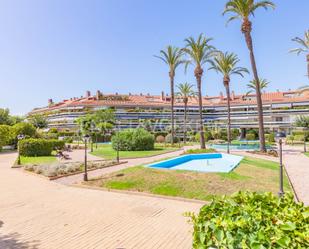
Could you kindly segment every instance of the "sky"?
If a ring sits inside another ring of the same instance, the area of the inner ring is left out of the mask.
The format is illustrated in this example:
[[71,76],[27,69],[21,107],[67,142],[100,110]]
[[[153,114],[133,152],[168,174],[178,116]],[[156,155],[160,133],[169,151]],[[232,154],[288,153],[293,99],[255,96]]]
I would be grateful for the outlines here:
[[[183,47],[185,38],[191,36],[196,37],[201,33],[214,39],[211,43],[218,49],[236,53],[240,59],[239,65],[251,69],[248,52],[243,36],[240,31],[240,21],[235,21],[226,26],[227,16],[222,16],[225,0],[86,0],[0,0],[0,108],[9,108],[12,114],[23,115],[37,107],[46,106],[49,97],[56,101],[84,95],[87,89],[94,93],[98,89],[105,93],[143,93],[160,94],[162,90],[169,94],[168,67],[154,56],[168,45]],[[275,10],[258,10],[253,20],[253,30],[252,34],[258,69],[260,77],[271,81],[267,91],[295,89],[309,83],[306,77],[306,55],[298,56],[287,52],[296,45],[290,40],[296,36],[302,36],[309,27],[309,0],[274,0],[277,6]],[[217,95],[223,90],[222,77],[213,71],[208,71],[206,65],[203,80],[203,95]],[[236,76],[231,78],[231,88],[237,93],[247,92],[246,85],[252,78],[252,74],[242,78]],[[196,84],[192,67],[185,73],[181,66],[177,71],[175,80],[176,84],[186,82]]]

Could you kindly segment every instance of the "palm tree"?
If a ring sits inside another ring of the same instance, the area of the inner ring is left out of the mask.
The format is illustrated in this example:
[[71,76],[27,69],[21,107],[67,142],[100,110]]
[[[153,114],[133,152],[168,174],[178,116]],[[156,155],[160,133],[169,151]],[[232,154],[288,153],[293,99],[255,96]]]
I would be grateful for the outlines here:
[[170,86],[171,96],[171,127],[172,145],[174,142],[174,137],[175,133],[174,128],[174,101],[175,97],[174,90],[174,82],[175,74],[177,67],[185,62],[183,59],[183,51],[177,47],[169,46],[165,50],[161,50],[160,52],[161,56],[154,56],[160,59],[166,64],[168,65],[169,69]]
[[[247,84],[247,88],[250,90],[245,94],[247,95],[251,94],[251,93],[256,91],[256,84],[255,80],[251,80],[253,81],[249,81],[251,82]],[[260,79],[260,89],[261,91],[266,88],[268,87],[269,83],[270,82],[265,79]]]
[[195,96],[196,94],[193,89],[193,85],[192,85],[188,83],[182,83],[177,86],[179,92],[176,94],[182,98],[184,105],[184,144],[186,144],[187,126],[187,109],[189,98],[191,98]]
[[301,53],[307,53],[306,57],[307,59],[307,75],[309,79],[309,30],[308,30],[305,32],[304,39],[297,37],[291,40],[297,42],[301,47],[290,50],[290,52],[295,52],[298,56]]
[[238,19],[242,20],[241,30],[245,37],[246,43],[250,53],[250,59],[253,73],[256,84],[256,95],[258,112],[259,128],[260,149],[263,153],[266,151],[264,131],[263,112],[263,107],[260,88],[260,84],[258,74],[255,58],[253,47],[252,36],[251,38],[252,24],[248,17],[254,16],[254,12],[259,8],[262,7],[265,9],[271,8],[275,8],[275,4],[270,1],[265,1],[243,0],[229,0],[226,4],[223,14],[230,13],[234,14],[228,19],[228,22],[233,20]]
[[186,62],[186,69],[189,64],[191,64],[195,67],[194,74],[196,78],[197,82],[198,95],[199,105],[199,114],[200,118],[199,123],[200,139],[201,149],[205,149],[205,141],[203,125],[203,114],[202,109],[203,105],[202,100],[202,94],[201,85],[202,87],[203,66],[210,61],[213,56],[215,50],[213,46],[209,45],[209,42],[213,39],[207,38],[202,34],[200,34],[196,41],[193,37],[185,38],[186,46],[183,51],[189,56],[190,60]]
[[239,60],[236,54],[227,52],[225,53],[220,53],[215,57],[213,61],[211,61],[212,67],[210,68],[223,75],[223,84],[226,90],[227,102],[228,115],[227,124],[227,136],[228,140],[227,153],[230,153],[230,148],[229,150],[231,139],[231,128],[230,107],[230,79],[231,75],[239,75],[244,78],[244,73],[249,73],[249,72],[246,68],[240,67],[237,66]]

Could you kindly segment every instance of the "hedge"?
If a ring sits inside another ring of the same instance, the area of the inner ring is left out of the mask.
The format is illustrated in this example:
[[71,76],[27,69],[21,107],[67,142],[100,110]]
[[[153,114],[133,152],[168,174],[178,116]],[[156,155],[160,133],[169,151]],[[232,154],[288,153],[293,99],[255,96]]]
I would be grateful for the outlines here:
[[154,144],[155,140],[153,135],[144,129],[143,128],[139,128],[137,129],[127,129],[119,132],[115,135],[112,138],[112,146],[114,150],[118,149],[122,151],[140,151],[153,150],[154,148]]
[[265,139],[270,143],[274,143],[275,141],[275,136],[272,132],[271,134],[265,134]]
[[291,249],[298,248],[309,248],[309,206],[305,207],[303,203],[296,203],[293,196],[290,192],[280,199],[271,193],[262,193],[264,194],[245,192],[240,192],[229,197],[224,197],[220,199],[215,199],[209,204],[202,207],[198,215],[190,213],[186,216],[190,216],[194,226],[193,237],[193,248],[258,248],[287,248]]
[[248,133],[250,134],[246,134],[246,140],[250,140],[251,141],[256,139],[256,137],[254,133]]
[[65,145],[65,141],[55,140],[35,139],[29,138],[31,139],[28,139],[20,140],[18,144],[20,155],[25,156],[50,156],[53,150],[59,150],[63,149]]

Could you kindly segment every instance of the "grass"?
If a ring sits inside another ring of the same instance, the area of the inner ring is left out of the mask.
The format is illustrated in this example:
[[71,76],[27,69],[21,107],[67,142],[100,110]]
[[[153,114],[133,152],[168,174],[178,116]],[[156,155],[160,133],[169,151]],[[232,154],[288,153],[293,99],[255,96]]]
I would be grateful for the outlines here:
[[[245,190],[261,192],[269,191],[277,194],[279,188],[278,177],[278,173],[279,167],[278,163],[270,161],[245,157],[237,168],[233,171],[229,173],[203,173],[188,171],[156,169],[139,166],[125,169],[111,174],[102,178],[92,180],[87,183],[91,185],[112,189],[137,191],[169,196],[175,196],[194,199],[209,200],[213,197],[226,194],[229,195],[240,190]],[[285,175],[284,182],[285,191],[291,191],[288,181]]]
[[309,157],[309,152],[307,152],[303,154],[305,154],[305,155]]
[[29,157],[21,156],[21,163],[22,165],[29,164],[35,164],[39,165],[42,164],[46,164],[56,162],[57,158],[54,156],[47,156],[33,157]]
[[[136,158],[153,156],[169,152],[175,151],[179,149],[178,147],[164,147],[164,145],[157,145],[156,143],[154,150],[148,151],[121,151],[119,152],[120,158]],[[99,144],[97,150],[94,145],[94,150],[91,154],[96,156],[105,158],[106,159],[112,159],[116,158],[117,154],[117,152],[112,148],[111,144]]]

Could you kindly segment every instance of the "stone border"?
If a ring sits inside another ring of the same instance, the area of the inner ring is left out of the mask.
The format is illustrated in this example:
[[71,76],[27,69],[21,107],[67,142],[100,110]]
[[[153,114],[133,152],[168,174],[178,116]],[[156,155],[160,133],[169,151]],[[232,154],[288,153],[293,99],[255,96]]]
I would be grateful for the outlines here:
[[209,204],[210,202],[211,201],[206,201],[195,199],[190,199],[182,197],[178,197],[170,196],[160,195],[144,192],[133,191],[123,190],[111,189],[100,187],[93,186],[82,184],[73,184],[68,186],[71,186],[69,187],[82,188],[92,190],[96,190],[108,192],[118,193],[130,195],[135,195],[149,197],[154,198],[166,199],[175,201],[179,201],[192,203],[203,204]]

